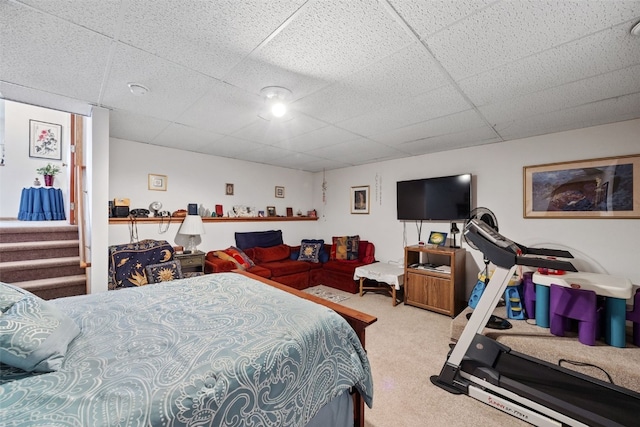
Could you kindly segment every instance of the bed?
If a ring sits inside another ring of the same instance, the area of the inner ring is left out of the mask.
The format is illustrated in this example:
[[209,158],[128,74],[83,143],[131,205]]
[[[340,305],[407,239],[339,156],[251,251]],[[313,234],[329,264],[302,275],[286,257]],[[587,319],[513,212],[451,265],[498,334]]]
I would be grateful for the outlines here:
[[[78,329],[65,350],[58,348],[50,361],[30,367],[31,372],[7,365],[6,341],[1,348],[0,416],[5,426],[49,425],[54,426],[281,426],[364,425],[364,404],[372,406],[373,388],[370,366],[364,348],[364,328],[375,321],[373,317],[244,273],[221,273],[96,294],[71,297],[41,302],[64,318],[55,333],[71,335]],[[0,329],[7,330],[8,304],[5,298],[0,319]]]

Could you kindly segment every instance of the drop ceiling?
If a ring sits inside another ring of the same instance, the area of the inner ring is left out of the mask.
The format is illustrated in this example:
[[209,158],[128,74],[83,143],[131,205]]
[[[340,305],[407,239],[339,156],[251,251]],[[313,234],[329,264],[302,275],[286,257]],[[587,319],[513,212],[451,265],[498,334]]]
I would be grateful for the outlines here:
[[[202,1],[192,0],[30,0],[14,1],[0,0],[0,92],[3,98],[88,115],[93,105],[110,109],[110,137],[314,172],[516,139],[640,117],[640,38],[629,32],[640,19],[640,1],[540,0],[523,1],[457,0],[253,0]],[[259,91],[266,86],[283,86],[292,92],[290,117],[286,121],[266,120],[258,116],[264,104]],[[145,96],[133,96],[126,84],[134,82],[150,88]]]

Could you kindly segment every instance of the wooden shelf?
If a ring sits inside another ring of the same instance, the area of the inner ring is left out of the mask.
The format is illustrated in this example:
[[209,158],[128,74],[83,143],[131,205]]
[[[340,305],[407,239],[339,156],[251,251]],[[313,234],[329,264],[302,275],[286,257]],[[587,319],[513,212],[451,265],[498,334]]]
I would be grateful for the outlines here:
[[[318,217],[205,217],[207,218],[202,218],[204,223],[215,222],[266,222],[289,221],[317,221]],[[154,223],[167,222],[169,218],[167,217],[162,218],[160,217],[153,217],[151,218],[136,218],[136,223]],[[109,224],[126,224],[130,222],[130,218],[109,218]],[[184,217],[171,217],[171,223],[180,223],[183,221]]]

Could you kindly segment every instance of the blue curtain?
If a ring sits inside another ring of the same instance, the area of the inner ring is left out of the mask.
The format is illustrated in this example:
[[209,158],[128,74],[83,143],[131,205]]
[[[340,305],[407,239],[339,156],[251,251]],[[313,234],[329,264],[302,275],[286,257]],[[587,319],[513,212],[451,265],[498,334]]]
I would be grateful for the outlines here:
[[42,188],[24,188],[22,192],[18,216],[18,220],[31,221],[56,220],[65,220],[64,206],[62,192],[60,189],[40,187]]

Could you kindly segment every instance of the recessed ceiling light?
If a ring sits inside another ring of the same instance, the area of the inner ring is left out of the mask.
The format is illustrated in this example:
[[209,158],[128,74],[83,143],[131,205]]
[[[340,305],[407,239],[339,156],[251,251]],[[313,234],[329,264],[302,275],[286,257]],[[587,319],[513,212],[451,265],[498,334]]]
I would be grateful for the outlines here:
[[640,22],[639,22],[634,25],[635,26],[631,29],[630,33],[635,36],[640,36]]
[[141,84],[137,83],[129,83],[127,84],[132,94],[138,96],[142,96],[148,93],[149,89],[145,86]]

